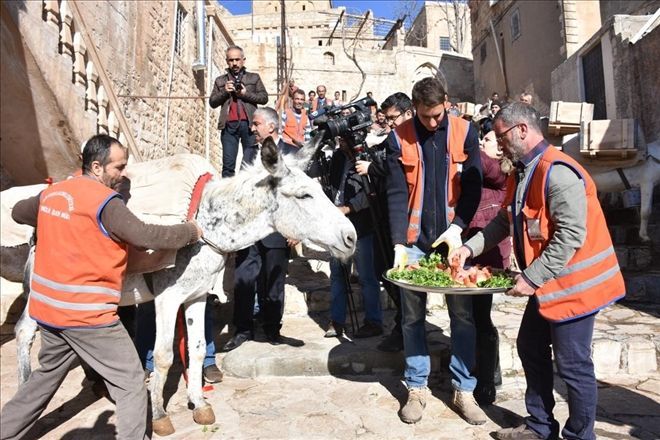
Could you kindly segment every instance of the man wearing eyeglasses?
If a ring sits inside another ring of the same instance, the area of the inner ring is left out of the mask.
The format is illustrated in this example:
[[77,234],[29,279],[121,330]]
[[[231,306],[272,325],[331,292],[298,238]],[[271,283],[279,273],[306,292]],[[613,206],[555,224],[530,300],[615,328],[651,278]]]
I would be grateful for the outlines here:
[[542,135],[538,112],[527,103],[517,102],[504,107],[496,116],[493,127],[500,147],[516,166],[516,171],[510,175],[501,211],[484,229],[448,256],[453,265],[462,266],[467,259],[487,251],[513,231],[513,248],[521,271],[507,295],[529,298],[521,323],[517,340],[517,348],[527,382],[525,401],[529,415],[521,426],[499,430],[496,434],[497,439],[558,439],[560,426],[553,414],[553,357],[557,367],[557,373],[566,383],[569,417],[560,435],[566,439],[595,439],[594,429],[597,399],[597,384],[590,352],[595,318],[598,311],[625,295],[625,287],[593,180],[576,161],[549,144]]
[[[387,165],[389,173],[386,183],[391,235],[394,246],[394,267],[404,267],[407,262],[414,263],[440,243],[447,243],[450,250],[462,245],[461,233],[470,223],[480,201],[482,177],[477,129],[464,119],[447,115],[445,108],[445,90],[437,78],[425,78],[413,85],[412,98],[416,113],[414,117],[397,125],[387,140]],[[475,369],[476,333],[470,296],[446,295],[451,327],[451,351],[450,370],[454,393],[452,401],[455,410],[470,424],[483,424],[488,420],[472,395],[478,380],[472,375]],[[430,358],[426,340],[425,323],[427,294],[402,289],[402,327],[406,367],[404,373],[409,399],[399,413],[401,420],[407,423],[415,423],[421,420],[428,393],[427,383],[430,372]]]
[[[384,186],[387,174],[386,161],[386,142],[374,147],[376,153],[371,155],[371,161],[361,160],[356,161],[356,169],[360,175],[368,175],[376,188],[379,211],[386,215],[387,199]],[[405,93],[397,92],[386,98],[381,105],[381,110],[386,122],[391,130],[413,117],[414,111],[412,101]],[[394,320],[394,326],[390,334],[379,343],[376,348],[381,351],[388,352],[398,352],[403,350],[403,339],[401,325],[401,304],[399,288],[384,280],[383,285],[397,308]],[[378,275],[393,266],[393,262],[391,253],[392,245],[390,238],[389,222],[386,216],[376,225],[381,231],[379,235],[385,243],[379,243],[379,247],[374,250],[376,258],[376,270]],[[380,249],[380,246],[387,247],[388,250]]]
[[246,72],[245,65],[245,58],[243,49],[238,46],[230,46],[226,51],[227,73],[216,78],[213,90],[209,99],[210,106],[214,108],[221,106],[218,128],[221,132],[222,154],[222,177],[230,177],[235,174],[236,160],[238,152],[239,140],[242,145],[244,156],[247,148],[252,148],[257,143],[250,129],[254,113],[258,105],[265,105],[268,100],[268,94],[258,73]]

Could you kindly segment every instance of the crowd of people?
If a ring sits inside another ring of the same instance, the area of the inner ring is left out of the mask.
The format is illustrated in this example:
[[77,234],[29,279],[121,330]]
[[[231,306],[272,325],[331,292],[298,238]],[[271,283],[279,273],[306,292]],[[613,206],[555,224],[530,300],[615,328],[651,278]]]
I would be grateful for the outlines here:
[[[398,415],[404,423],[419,423],[430,395],[428,388],[431,365],[426,332],[427,294],[401,289],[381,279],[380,274],[390,267],[403,267],[446,245],[448,264],[461,268],[466,262],[506,269],[514,260],[520,272],[507,295],[529,297],[516,344],[528,384],[524,399],[529,414],[522,425],[497,431],[497,439],[594,439],[597,389],[590,349],[596,312],[624,295],[625,289],[593,183],[585,169],[545,141],[531,95],[524,92],[513,102],[506,102],[494,94],[471,115],[462,114],[437,78],[424,78],[413,85],[411,97],[400,91],[373,105],[370,135],[376,140],[363,151],[342,137],[330,140],[334,146],[318,176],[333,204],[356,226],[357,242],[354,260],[365,316],[351,338],[374,338],[391,325],[392,330],[375,345],[380,351],[403,352],[408,396]],[[129,338],[110,310],[107,319],[84,321],[85,335],[69,328],[67,318],[49,314],[49,302],[32,296],[30,311],[42,327],[41,368],[33,373],[26,386],[2,409],[3,438],[20,438],[36,420],[77,354],[103,377],[124,377],[109,390],[118,405],[118,433],[125,438],[141,438],[146,428],[146,395],[139,371],[153,369],[150,352],[153,347],[153,305],[139,306],[141,327],[136,338],[140,357],[119,353]],[[210,98],[211,108],[221,107],[218,125],[222,147],[222,177],[233,177],[240,143],[244,164],[252,164],[264,139],[271,137],[284,154],[294,154],[312,136],[312,120],[325,108],[345,105],[338,90],[331,99],[324,84],[306,93],[292,83],[274,108],[266,107],[268,94],[258,74],[246,71],[243,49],[233,45],[226,50],[227,72],[216,79]],[[451,406],[468,424],[479,425],[489,420],[483,408],[495,402],[500,378],[498,332],[490,317],[492,295],[446,295],[451,331],[451,355],[448,374],[453,387]],[[67,183],[90,211],[80,222],[83,228],[100,210],[108,241],[99,232],[95,248],[104,253],[103,265],[90,265],[90,272],[116,267],[128,242],[145,247],[179,248],[202,235],[194,223],[173,227],[129,230],[114,220],[127,209],[111,196],[112,183],[126,164],[126,151],[117,140],[102,139],[89,142],[83,154],[83,170],[91,179]],[[281,334],[285,279],[293,241],[276,232],[236,254],[234,289],[233,334],[220,351],[232,351],[255,337],[255,325],[261,325],[268,344],[300,346],[305,342]],[[341,338],[350,333],[346,323],[351,279],[351,262],[330,260],[331,307],[325,336]],[[72,234],[42,213],[47,196],[18,204],[13,215],[20,223],[36,224],[38,233]],[[553,413],[553,357],[559,377],[567,383],[569,415],[562,430]],[[44,265],[49,243],[38,246],[35,273],[47,288],[57,290],[59,285],[45,282],[57,271],[74,274],[74,268]],[[204,364],[204,377],[209,383],[223,380],[215,362],[211,318],[207,317],[207,360]],[[384,323],[380,295],[382,285],[397,309],[392,323]],[[93,338],[109,338],[102,346],[93,344]],[[168,230],[170,240],[156,239]],[[98,256],[84,255],[85,261],[97,260]],[[113,277],[117,291],[122,281]]]

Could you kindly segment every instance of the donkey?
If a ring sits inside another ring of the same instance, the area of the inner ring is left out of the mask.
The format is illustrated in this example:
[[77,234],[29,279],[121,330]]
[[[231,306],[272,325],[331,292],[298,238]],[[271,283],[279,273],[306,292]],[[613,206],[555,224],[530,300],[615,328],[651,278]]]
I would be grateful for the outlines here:
[[[321,134],[294,155],[282,156],[271,138],[264,141],[261,151],[261,162],[247,168],[232,178],[211,180],[204,189],[196,220],[204,232],[204,243],[200,242],[181,249],[177,254],[175,267],[152,273],[153,297],[148,292],[142,275],[131,275],[126,278],[120,304],[125,305],[145,302],[155,297],[156,319],[155,366],[150,385],[154,432],[162,436],[172,434],[175,430],[164,407],[163,390],[165,379],[173,361],[172,349],[177,311],[184,304],[188,336],[189,367],[187,395],[194,407],[193,418],[196,423],[205,425],[215,423],[214,411],[202,395],[202,365],[205,354],[204,315],[207,294],[213,287],[226,261],[226,254],[246,247],[276,231],[289,238],[305,241],[323,248],[337,258],[348,259],[355,250],[356,234],[354,227],[326,197],[320,185],[303,172],[321,140]],[[20,376],[24,379],[29,370],[29,347],[34,337],[35,326],[25,312],[16,328]]]
[[575,159],[586,168],[592,177],[598,190],[602,192],[617,192],[625,190],[626,187],[616,168],[621,168],[631,187],[640,189],[641,196],[640,215],[639,236],[642,242],[650,242],[650,237],[648,233],[648,223],[651,215],[654,186],[660,183],[660,140],[647,144],[647,153],[639,160],[632,163],[628,162],[622,165],[609,165],[606,160],[596,161],[586,159],[580,155],[576,137],[563,144],[563,151]]

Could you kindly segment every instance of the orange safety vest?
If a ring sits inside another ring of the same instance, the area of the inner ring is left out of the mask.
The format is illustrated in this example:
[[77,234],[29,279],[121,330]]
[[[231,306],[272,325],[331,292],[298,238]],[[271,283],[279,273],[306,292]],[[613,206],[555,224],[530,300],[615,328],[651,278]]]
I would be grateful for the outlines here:
[[[401,158],[408,187],[408,210],[409,224],[407,232],[407,243],[412,244],[417,242],[420,232],[421,214],[423,207],[424,181],[424,169],[423,156],[414,125],[414,117],[395,128],[394,132],[401,151]],[[453,220],[456,206],[460,197],[460,176],[463,162],[467,159],[467,155],[464,151],[464,145],[469,129],[469,122],[461,118],[448,115],[447,141],[448,163],[448,173],[446,181],[445,202],[447,209],[447,225]]]
[[31,317],[42,324],[57,328],[94,327],[107,326],[117,321],[117,312],[127,260],[127,246],[111,239],[100,222],[101,212],[109,200],[120,195],[92,178],[82,176],[68,179],[48,187],[41,193],[37,223],[38,244],[36,248],[34,270],[32,277],[29,310]]
[[305,130],[309,122],[307,112],[303,109],[301,110],[300,123],[296,117],[296,113],[292,109],[288,108],[285,110],[286,120],[282,134],[284,141],[290,144],[295,144],[294,140],[299,143],[304,143],[305,139]]
[[[625,296],[625,285],[601,207],[597,197],[597,190],[591,177],[576,161],[550,145],[543,154],[529,179],[522,211],[523,219],[522,232],[514,227],[514,234],[522,233],[524,260],[528,266],[541,255],[554,233],[554,227],[547,208],[546,193],[547,178],[551,167],[557,163],[565,164],[579,174],[585,185],[587,203],[586,238],[584,244],[577,251],[561,272],[536,290],[540,314],[549,321],[560,322],[591,314]],[[513,174],[509,178],[507,193],[502,206],[509,214],[509,220],[513,226],[512,212],[514,212],[516,186]]]

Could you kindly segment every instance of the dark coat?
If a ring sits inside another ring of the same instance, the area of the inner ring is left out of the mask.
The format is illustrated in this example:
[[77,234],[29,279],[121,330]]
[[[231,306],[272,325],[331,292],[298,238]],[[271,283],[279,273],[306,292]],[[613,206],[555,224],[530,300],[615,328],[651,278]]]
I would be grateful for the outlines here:
[[[268,101],[268,94],[258,73],[245,72],[241,81],[246,90],[246,94],[238,98],[239,103],[243,103],[248,119],[249,126],[251,125],[253,116],[258,104],[265,105]],[[209,101],[211,107],[215,108],[221,105],[221,109],[218,124],[218,129],[222,130],[225,126],[229,111],[230,99],[234,93],[230,93],[225,90],[225,85],[229,79],[229,74],[227,73],[216,78],[213,89]]]
[[363,188],[362,179],[357,172],[354,165],[350,164],[347,171],[345,173],[346,162],[350,160],[341,149],[335,150],[331,159],[330,170],[330,180],[332,201],[334,202],[341,184],[345,179],[344,194],[344,206],[350,206],[351,212],[346,216],[355,228],[359,238],[373,232],[373,227],[367,194]]

